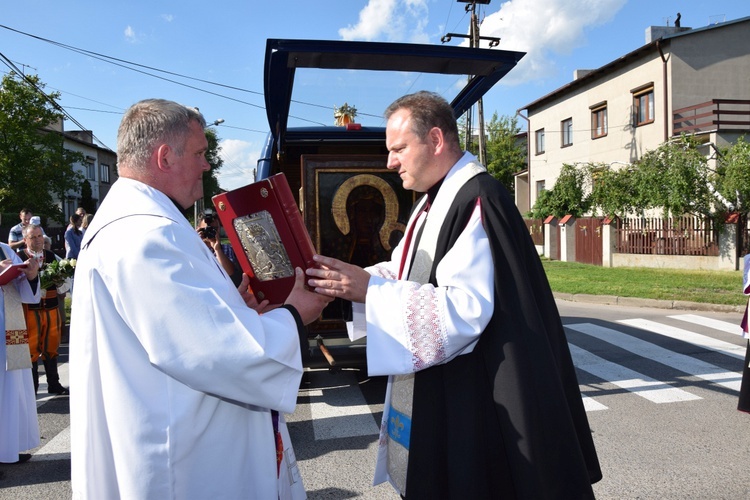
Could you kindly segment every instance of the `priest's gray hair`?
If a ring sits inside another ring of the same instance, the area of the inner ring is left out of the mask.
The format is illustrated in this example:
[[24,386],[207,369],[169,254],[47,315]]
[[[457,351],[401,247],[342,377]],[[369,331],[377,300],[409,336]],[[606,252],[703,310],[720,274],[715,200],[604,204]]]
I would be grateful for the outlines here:
[[392,103],[385,111],[384,115],[387,121],[395,112],[401,109],[408,109],[411,113],[411,130],[419,137],[424,139],[433,127],[441,129],[446,140],[455,148],[460,151],[460,144],[457,123],[452,106],[441,96],[433,92],[420,91],[415,93],[403,96]]
[[182,154],[189,132],[190,122],[195,121],[204,129],[207,123],[197,108],[188,107],[172,101],[161,99],[146,99],[134,104],[125,112],[118,130],[117,144],[118,164],[118,170],[123,167],[142,172],[146,170],[149,159],[156,148],[163,144],[167,144],[178,154]]

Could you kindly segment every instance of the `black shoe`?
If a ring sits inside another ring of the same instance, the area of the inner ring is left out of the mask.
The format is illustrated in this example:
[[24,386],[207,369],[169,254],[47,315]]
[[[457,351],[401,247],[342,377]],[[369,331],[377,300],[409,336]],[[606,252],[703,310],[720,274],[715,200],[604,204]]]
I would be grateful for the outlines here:
[[48,387],[48,394],[63,395],[68,395],[70,394],[69,389],[62,386],[62,385],[58,385],[60,386]]
[[14,463],[17,464],[19,464],[24,463],[30,460],[32,456],[31,454],[19,454],[18,457],[18,461]]

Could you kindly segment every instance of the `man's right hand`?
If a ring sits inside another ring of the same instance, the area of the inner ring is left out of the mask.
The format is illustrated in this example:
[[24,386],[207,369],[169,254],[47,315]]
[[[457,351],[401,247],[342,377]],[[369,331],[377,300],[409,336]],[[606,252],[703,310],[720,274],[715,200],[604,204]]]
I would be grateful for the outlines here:
[[319,317],[324,307],[333,300],[333,297],[329,297],[310,291],[305,288],[305,275],[301,268],[295,268],[295,283],[293,288],[286,300],[284,305],[291,305],[296,309],[305,325],[313,322]]

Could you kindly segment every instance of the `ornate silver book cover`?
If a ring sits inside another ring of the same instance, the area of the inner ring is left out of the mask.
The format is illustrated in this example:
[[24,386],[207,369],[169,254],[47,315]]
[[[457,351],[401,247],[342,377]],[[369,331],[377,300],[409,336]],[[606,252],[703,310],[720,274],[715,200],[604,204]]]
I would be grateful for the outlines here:
[[282,242],[271,214],[264,210],[259,212],[234,219],[233,224],[241,242],[244,251],[258,280],[263,281],[289,277],[294,275],[294,269]]

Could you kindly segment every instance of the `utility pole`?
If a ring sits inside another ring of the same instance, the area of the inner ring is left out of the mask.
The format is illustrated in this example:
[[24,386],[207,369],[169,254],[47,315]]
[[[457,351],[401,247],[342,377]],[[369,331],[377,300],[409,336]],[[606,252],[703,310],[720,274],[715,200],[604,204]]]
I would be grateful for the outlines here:
[[[479,35],[479,27],[478,18],[476,12],[476,4],[489,4],[491,0],[456,0],[460,3],[466,3],[465,11],[471,12],[469,32],[469,36],[465,35],[450,33],[442,37],[441,41],[444,43],[450,40],[453,36],[465,38],[469,38],[471,48],[478,48],[480,39],[489,40],[489,46],[493,47],[499,44],[500,39],[495,37],[483,37]],[[486,165],[486,144],[484,126],[483,99],[479,98],[477,102],[478,136],[478,155],[480,163]],[[469,151],[472,141],[472,127],[473,121],[472,108],[469,108],[466,113],[465,149]],[[474,75],[469,75],[470,82]]]
[[[484,126],[483,103],[481,96],[477,102],[478,136],[478,153],[480,165],[486,165],[486,144]],[[479,47],[479,29],[476,11],[476,3],[474,0],[471,4],[471,24],[470,33],[472,37],[471,42],[471,47]]]

